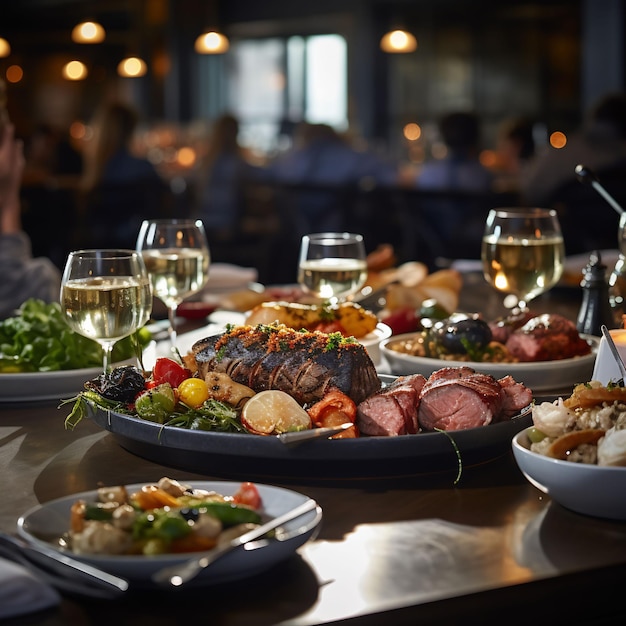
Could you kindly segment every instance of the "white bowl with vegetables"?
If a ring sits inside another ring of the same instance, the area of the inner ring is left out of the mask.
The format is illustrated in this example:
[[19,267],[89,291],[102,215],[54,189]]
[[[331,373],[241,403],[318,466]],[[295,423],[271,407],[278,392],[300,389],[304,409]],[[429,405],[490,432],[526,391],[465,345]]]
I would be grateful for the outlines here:
[[[151,577],[161,568],[183,563],[198,552],[139,554],[121,554],[103,553],[107,542],[100,542],[103,551],[99,553],[71,553],[70,532],[72,521],[72,510],[80,500],[91,504],[98,500],[97,490],[74,494],[41,504],[25,512],[18,520],[17,529],[20,536],[33,544],[62,553],[67,552],[74,558],[130,580],[133,586],[156,587]],[[319,506],[300,517],[284,524],[274,538],[259,543],[249,549],[240,548],[224,555],[198,576],[190,585],[205,585],[228,582],[248,577],[265,570],[294,554],[296,550],[313,536],[322,519],[322,513]],[[308,499],[305,495],[286,489],[257,483],[255,486],[261,501],[261,506],[258,510],[262,521],[267,521],[285,513],[304,503]],[[242,488],[242,482],[219,481],[211,482],[196,481],[188,483],[190,488],[232,496]],[[145,484],[124,485],[127,494],[142,490]],[[158,528],[152,533],[158,538]]]
[[626,500],[623,496],[626,490],[626,388],[614,386],[603,386],[597,380],[577,386],[570,397],[535,405],[532,412],[533,426],[523,430],[514,436],[512,443],[514,456],[522,472],[529,482],[563,506],[578,513],[611,519],[626,520]]
[[530,483],[564,507],[581,514],[617,520],[626,520],[626,499],[622,496],[626,491],[626,467],[599,466],[556,459],[531,451],[530,447],[529,428],[515,435],[512,443],[514,456],[523,474]]

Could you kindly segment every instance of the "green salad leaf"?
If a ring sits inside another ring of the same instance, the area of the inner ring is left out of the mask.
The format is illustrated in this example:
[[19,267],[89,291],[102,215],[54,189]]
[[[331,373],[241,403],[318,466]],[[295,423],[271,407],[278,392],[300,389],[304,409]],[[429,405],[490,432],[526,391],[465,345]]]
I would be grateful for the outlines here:
[[[15,316],[0,321],[0,373],[19,372],[43,372],[97,367],[102,365],[102,348],[98,343],[71,330],[66,321],[58,302],[46,303],[41,300],[29,299],[23,303]],[[112,362],[118,362],[131,358],[136,354],[135,339],[131,336],[117,342],[113,348]],[[145,329],[141,329],[136,335],[141,348],[151,341],[151,333]]]

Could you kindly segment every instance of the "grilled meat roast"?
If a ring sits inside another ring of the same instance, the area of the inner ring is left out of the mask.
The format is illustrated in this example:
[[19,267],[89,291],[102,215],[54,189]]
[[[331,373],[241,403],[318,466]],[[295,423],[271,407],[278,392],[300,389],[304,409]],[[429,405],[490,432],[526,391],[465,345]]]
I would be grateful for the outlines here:
[[513,315],[489,324],[492,332],[492,340],[504,344],[511,355],[519,362],[535,362],[551,360],[558,360],[586,355],[591,352],[591,347],[579,334],[577,329],[573,322],[558,314],[544,314],[536,316],[529,312]]
[[507,350],[521,362],[534,362],[563,359],[586,355],[591,352],[591,347],[579,334],[574,324],[566,318],[557,314],[544,314],[528,320],[521,328],[515,330],[509,337],[506,343]]
[[358,405],[357,410],[357,426],[362,434],[391,436],[438,430],[452,431],[485,426],[491,423],[508,420],[532,402],[532,392],[509,376],[498,380],[491,376],[475,372],[471,367],[450,367],[437,370],[427,379],[418,374],[399,378],[390,385]]
[[246,325],[233,327],[221,334],[209,337],[196,342],[192,347],[199,374],[203,379],[208,372],[224,372],[237,382],[246,385],[257,392],[272,389],[282,390],[290,394],[302,405],[313,403],[321,399],[330,389],[339,389],[358,404],[379,390],[381,384],[374,365],[365,348],[353,338],[343,338],[340,333],[331,333],[296,331],[282,324],[260,325]]

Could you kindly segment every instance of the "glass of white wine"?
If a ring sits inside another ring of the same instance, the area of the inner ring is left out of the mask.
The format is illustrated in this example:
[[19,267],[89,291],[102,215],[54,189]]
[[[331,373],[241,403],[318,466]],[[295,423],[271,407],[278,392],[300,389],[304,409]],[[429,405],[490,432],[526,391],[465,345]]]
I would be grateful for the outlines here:
[[62,277],[60,297],[61,306],[68,324],[72,330],[101,344],[103,351],[103,370],[106,374],[111,364],[111,351],[117,341],[132,334],[148,321],[152,308],[152,295],[149,277],[141,255],[132,250],[117,250],[96,249],[73,251],[68,256]]
[[336,233],[330,232],[304,235],[301,242],[298,271],[298,282],[304,291],[321,299],[335,303],[345,300],[360,290],[366,282],[367,274],[366,252],[362,235],[343,232]]
[[169,332],[172,352],[176,350],[176,311],[181,302],[203,288],[208,279],[210,260],[209,248],[203,224],[200,220],[172,219],[161,219],[157,220],[146,220],[142,223],[136,245],[137,251],[141,253],[150,276],[154,295],[164,303],[168,310]]
[[528,310],[528,302],[552,288],[562,276],[565,256],[564,242],[556,210],[541,208],[496,208],[489,211],[482,243],[481,258],[485,279],[494,287],[501,292],[515,296],[517,300],[517,307],[522,311]]

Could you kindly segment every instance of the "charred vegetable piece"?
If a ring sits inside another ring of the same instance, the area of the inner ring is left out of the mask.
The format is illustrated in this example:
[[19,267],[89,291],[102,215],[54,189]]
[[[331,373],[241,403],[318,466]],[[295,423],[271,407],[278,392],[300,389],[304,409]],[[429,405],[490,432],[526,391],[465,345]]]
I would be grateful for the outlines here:
[[140,418],[159,423],[164,423],[169,417],[174,410],[176,403],[176,399],[174,391],[169,383],[164,383],[143,392],[135,399],[135,409]]
[[463,314],[458,314],[435,323],[429,332],[429,337],[436,346],[451,354],[469,354],[482,352],[488,345],[492,338],[492,332],[487,322],[476,316],[471,316]]
[[145,389],[145,379],[142,372],[135,366],[128,365],[115,368],[110,372],[100,375],[94,379],[85,383],[85,388],[89,390],[94,391],[103,397],[112,400],[129,403],[133,402],[136,396]]

